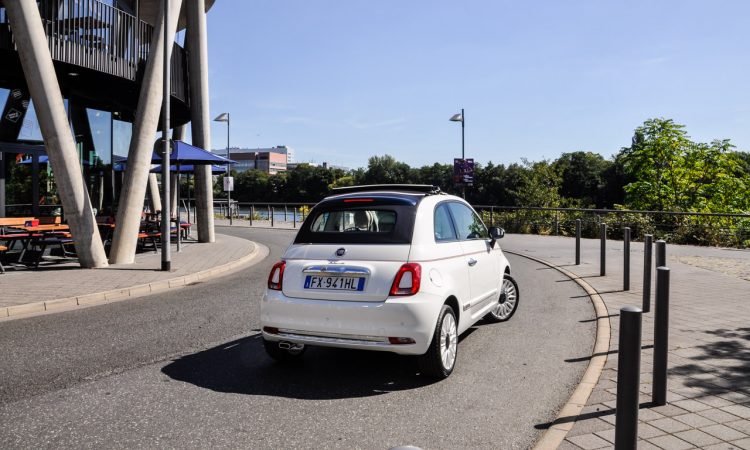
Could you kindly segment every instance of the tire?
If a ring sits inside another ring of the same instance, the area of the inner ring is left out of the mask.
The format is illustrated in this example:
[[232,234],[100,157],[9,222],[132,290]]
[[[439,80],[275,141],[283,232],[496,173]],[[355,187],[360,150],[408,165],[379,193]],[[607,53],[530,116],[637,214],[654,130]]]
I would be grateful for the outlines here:
[[274,360],[281,363],[296,363],[301,361],[304,354],[308,347],[303,345],[302,350],[290,350],[279,348],[279,342],[275,341],[270,341],[263,339],[263,342],[266,353]]
[[430,345],[426,353],[418,357],[419,368],[422,375],[433,378],[444,379],[450,376],[455,366],[457,355],[457,347],[458,341],[456,316],[452,308],[448,305],[444,305],[442,308],[438,318]]
[[487,314],[486,318],[493,322],[503,322],[509,320],[514,314],[517,309],[520,298],[520,293],[517,282],[509,274],[505,274],[503,280],[497,304],[490,313]]

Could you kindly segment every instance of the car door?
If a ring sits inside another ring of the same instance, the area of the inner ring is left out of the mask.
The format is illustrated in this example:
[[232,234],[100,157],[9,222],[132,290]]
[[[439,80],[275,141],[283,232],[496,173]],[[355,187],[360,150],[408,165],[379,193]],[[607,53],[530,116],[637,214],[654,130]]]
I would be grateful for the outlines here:
[[493,251],[487,229],[477,214],[468,205],[458,202],[449,202],[448,206],[452,216],[463,254],[463,263],[468,267],[471,303],[466,307],[473,319],[483,315],[488,306],[493,302],[498,294],[499,282],[497,261],[492,252]]

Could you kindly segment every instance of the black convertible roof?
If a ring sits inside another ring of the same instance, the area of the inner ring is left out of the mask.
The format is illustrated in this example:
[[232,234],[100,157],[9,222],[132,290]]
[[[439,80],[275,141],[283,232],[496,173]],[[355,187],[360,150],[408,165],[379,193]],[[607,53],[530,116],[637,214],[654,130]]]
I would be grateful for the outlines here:
[[428,195],[432,195],[441,193],[439,186],[429,185],[405,184],[381,184],[379,185],[366,185],[342,187],[332,189],[332,194],[336,195],[353,193],[379,191],[401,192],[408,193],[422,193]]

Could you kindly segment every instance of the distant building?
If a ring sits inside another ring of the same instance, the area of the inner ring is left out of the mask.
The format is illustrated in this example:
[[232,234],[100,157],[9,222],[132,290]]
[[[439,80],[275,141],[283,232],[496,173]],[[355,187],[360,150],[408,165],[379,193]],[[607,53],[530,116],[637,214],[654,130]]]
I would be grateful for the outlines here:
[[[238,172],[242,172],[254,169],[263,171],[269,174],[275,174],[282,171],[286,171],[288,163],[294,154],[293,150],[285,146],[279,146],[271,148],[259,148],[255,149],[239,148],[230,148],[230,159],[238,162],[233,168]],[[216,152],[221,154],[220,149]]]

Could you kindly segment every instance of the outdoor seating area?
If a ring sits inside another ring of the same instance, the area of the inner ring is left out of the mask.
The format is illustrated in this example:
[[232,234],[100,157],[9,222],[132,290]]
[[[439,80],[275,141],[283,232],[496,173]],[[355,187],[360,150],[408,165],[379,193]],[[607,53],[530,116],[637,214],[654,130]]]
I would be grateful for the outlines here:
[[[8,217],[0,218],[0,274],[5,274],[8,267],[16,270],[33,269],[76,260],[75,237],[71,233],[68,225],[64,223],[60,215],[50,217]],[[137,248],[137,252],[156,252],[162,246],[161,213],[144,212],[142,215]],[[109,252],[116,227],[114,216],[97,216],[96,219],[100,234],[105,247],[105,251]],[[170,239],[173,242],[179,239],[183,241],[191,239],[192,223],[182,220],[178,221],[172,217]]]

